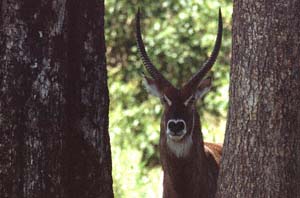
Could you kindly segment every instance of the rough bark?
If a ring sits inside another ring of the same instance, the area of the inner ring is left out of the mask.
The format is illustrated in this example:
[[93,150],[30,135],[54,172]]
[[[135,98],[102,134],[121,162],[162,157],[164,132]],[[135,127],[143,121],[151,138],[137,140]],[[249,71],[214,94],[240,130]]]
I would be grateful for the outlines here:
[[45,0],[1,0],[0,5],[1,12],[0,19],[0,87],[1,91],[0,98],[0,197],[7,198],[18,198],[89,197],[112,197],[111,159],[108,129],[108,106],[109,102],[107,84],[107,77],[105,57],[104,24],[104,0],[74,0],[70,1],[60,0],[49,1]]
[[228,198],[236,197],[247,198],[257,197],[290,198],[300,197],[300,92],[300,0],[277,0],[273,1],[253,0],[244,1],[240,0],[235,0],[233,15],[233,44],[230,89],[230,109],[219,178],[219,186],[217,197]]

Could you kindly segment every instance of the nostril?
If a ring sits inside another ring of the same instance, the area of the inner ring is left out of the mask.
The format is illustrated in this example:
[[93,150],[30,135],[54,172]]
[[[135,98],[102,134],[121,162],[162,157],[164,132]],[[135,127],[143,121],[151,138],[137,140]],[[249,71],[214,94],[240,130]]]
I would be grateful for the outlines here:
[[170,121],[168,124],[168,126],[169,130],[170,130],[175,133],[183,131],[185,129],[185,125],[183,121],[179,121],[175,122],[176,121]]

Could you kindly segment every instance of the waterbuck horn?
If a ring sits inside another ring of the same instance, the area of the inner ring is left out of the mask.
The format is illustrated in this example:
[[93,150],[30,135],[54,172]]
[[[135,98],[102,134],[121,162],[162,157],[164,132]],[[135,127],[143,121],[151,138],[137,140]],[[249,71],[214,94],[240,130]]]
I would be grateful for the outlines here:
[[156,68],[152,63],[149,58],[145,49],[144,43],[142,38],[140,26],[140,9],[138,9],[138,11],[136,15],[136,38],[138,49],[142,59],[143,63],[145,66],[147,70],[153,79],[157,81],[160,84],[164,86],[172,86],[170,82],[167,80],[165,78]]
[[214,48],[209,58],[204,64],[198,72],[192,76],[192,78],[184,85],[183,89],[185,89],[193,91],[197,88],[200,82],[209,71],[211,69],[215,62],[219,52],[221,46],[222,36],[222,32],[223,26],[221,9],[219,9],[219,15],[218,30],[217,37],[215,43]]

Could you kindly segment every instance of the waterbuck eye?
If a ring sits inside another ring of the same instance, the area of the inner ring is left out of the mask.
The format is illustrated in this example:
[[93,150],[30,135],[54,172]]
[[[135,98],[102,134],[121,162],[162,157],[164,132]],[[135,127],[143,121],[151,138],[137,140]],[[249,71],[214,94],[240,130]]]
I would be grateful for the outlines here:
[[189,97],[184,103],[185,106],[189,106],[187,105],[192,104],[195,102],[195,96],[193,95]]
[[161,97],[162,102],[169,105],[170,107],[172,104],[172,103],[170,99],[165,95],[163,95],[162,99]]

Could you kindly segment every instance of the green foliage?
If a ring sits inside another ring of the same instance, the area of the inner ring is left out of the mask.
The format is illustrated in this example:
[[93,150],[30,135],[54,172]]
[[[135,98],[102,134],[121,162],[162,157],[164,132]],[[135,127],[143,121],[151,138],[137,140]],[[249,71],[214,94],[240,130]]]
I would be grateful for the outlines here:
[[137,8],[141,7],[142,19],[142,30],[148,54],[155,65],[172,83],[178,87],[186,81],[200,68],[202,63],[208,58],[213,47],[217,30],[217,23],[218,7],[222,8],[224,24],[223,42],[221,52],[215,65],[209,75],[213,77],[213,89],[199,104],[198,108],[201,115],[202,129],[206,141],[213,141],[222,142],[225,126],[228,96],[229,67],[231,39],[230,31],[231,27],[231,16],[232,8],[231,1],[194,0],[154,1],[146,0],[142,2],[125,0],[124,1],[106,0],[106,13],[105,20],[107,55],[107,62],[109,69],[110,111],[110,131],[112,150],[114,187],[115,197],[158,197],[158,192],[160,188],[160,175],[158,150],[159,128],[162,107],[159,100],[147,94],[141,82],[141,73],[146,72],[137,51],[135,39],[135,15]]

